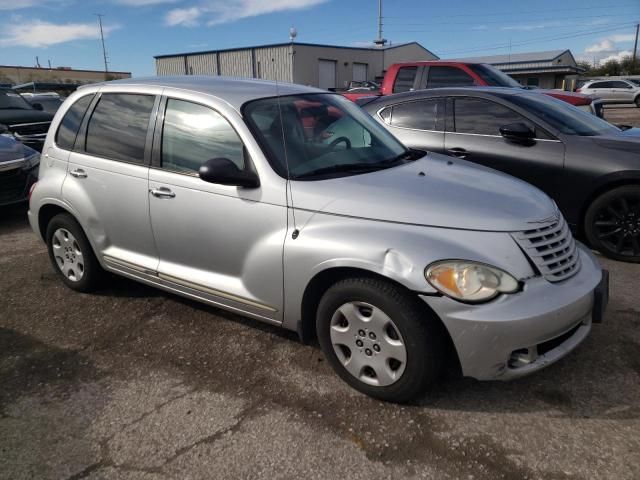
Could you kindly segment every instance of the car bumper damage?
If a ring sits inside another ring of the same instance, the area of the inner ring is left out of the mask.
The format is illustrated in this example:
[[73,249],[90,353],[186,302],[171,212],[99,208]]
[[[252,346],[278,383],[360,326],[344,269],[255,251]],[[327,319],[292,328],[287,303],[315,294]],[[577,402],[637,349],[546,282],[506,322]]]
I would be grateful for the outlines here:
[[593,254],[584,247],[579,245],[581,267],[575,275],[560,283],[552,283],[540,276],[526,280],[522,291],[516,294],[506,295],[486,304],[474,305],[457,302],[447,297],[420,296],[439,315],[450,334],[459,357],[463,375],[482,380],[509,380],[527,375],[543,368],[562,358],[578,346],[588,336],[593,323],[601,322],[608,300],[608,272],[601,269]]

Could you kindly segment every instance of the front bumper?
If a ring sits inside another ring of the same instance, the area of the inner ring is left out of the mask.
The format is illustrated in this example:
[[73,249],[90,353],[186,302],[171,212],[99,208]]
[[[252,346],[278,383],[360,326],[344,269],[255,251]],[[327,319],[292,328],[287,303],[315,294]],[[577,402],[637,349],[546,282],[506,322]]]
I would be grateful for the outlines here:
[[593,320],[599,321],[607,300],[608,276],[604,275],[595,257],[584,246],[579,246],[582,267],[574,276],[562,282],[552,283],[539,276],[525,281],[524,291],[510,295],[504,295],[489,303],[477,305],[464,304],[446,297],[420,296],[439,316],[449,332],[457,351],[463,375],[482,380],[506,380],[520,377],[541,369],[562,358],[579,345],[588,336]]

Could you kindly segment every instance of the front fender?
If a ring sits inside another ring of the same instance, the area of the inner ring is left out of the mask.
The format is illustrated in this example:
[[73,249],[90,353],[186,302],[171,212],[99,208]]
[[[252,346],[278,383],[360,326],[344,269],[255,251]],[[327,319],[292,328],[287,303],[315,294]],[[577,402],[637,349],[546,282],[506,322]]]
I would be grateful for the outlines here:
[[284,284],[285,300],[284,327],[294,330],[302,315],[302,301],[306,288],[317,275],[330,269],[348,267],[378,274],[405,286],[409,290],[425,294],[436,292],[425,279],[424,270],[429,264],[442,259],[458,259],[473,260],[493,265],[506,271],[518,279],[524,279],[535,274],[524,255],[508,233],[450,229],[409,225],[306,212],[296,211],[296,223],[301,226],[295,239],[287,235],[284,251]]

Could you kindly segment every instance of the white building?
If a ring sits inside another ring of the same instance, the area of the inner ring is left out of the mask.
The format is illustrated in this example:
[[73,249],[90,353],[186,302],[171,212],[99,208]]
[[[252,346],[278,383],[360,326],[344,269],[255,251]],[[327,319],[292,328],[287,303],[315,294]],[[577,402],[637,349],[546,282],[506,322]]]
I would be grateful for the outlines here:
[[416,42],[381,47],[351,47],[298,43],[286,43],[231,49],[155,56],[157,75],[218,75],[260,78],[308,85],[327,89],[347,87],[350,81],[371,81],[380,80],[387,68],[394,63],[427,60],[438,60],[437,56]]

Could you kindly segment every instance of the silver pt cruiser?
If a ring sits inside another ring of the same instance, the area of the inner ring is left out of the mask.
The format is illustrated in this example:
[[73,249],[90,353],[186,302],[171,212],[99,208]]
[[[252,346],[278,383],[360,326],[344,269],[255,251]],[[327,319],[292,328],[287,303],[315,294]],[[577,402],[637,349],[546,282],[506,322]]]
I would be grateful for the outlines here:
[[555,204],[539,190],[515,178],[453,158],[407,149],[353,103],[338,95],[306,87],[254,80],[189,76],[119,81],[79,88],[57,112],[44,146],[38,182],[31,191],[29,217],[32,228],[46,243],[53,266],[67,286],[86,293],[99,285],[105,270],[297,332],[305,342],[316,335],[329,363],[347,383],[366,394],[389,401],[408,401],[426,390],[448,361],[456,364],[464,375],[483,380],[515,378],[536,371],[563,357],[586,338],[593,322],[600,322],[608,297],[608,277],[589,250],[575,242]]

